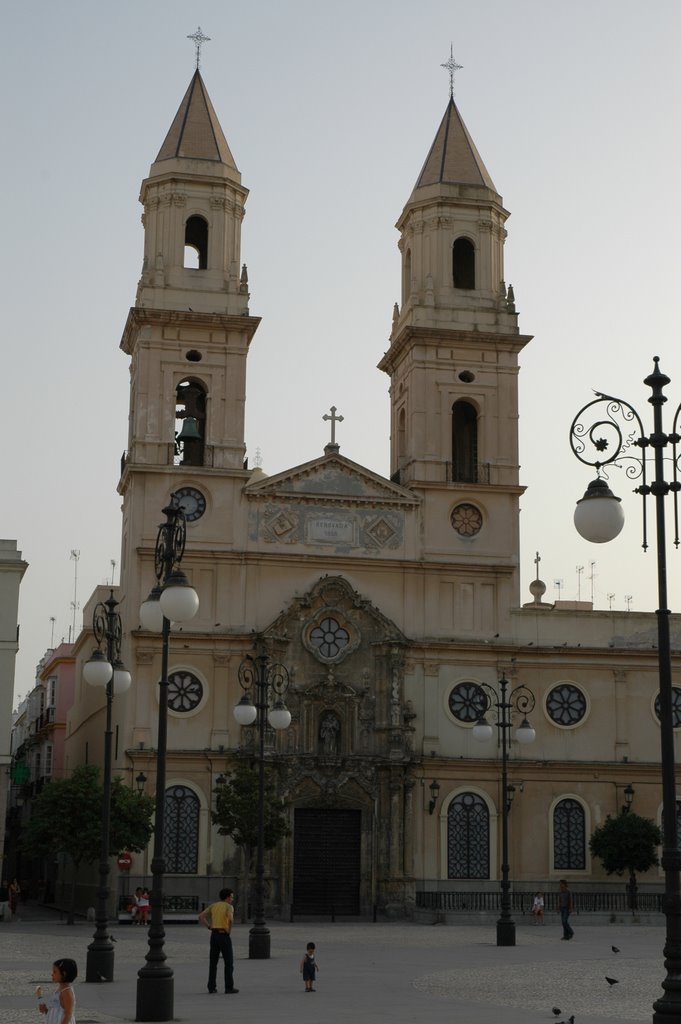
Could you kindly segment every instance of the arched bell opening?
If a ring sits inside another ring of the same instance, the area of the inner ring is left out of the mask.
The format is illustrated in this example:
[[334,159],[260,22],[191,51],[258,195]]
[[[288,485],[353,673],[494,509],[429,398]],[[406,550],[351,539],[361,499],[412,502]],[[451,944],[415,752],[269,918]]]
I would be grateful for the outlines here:
[[453,404],[452,411],[452,480],[458,482],[478,482],[478,434],[477,411],[473,405],[465,401],[458,401]]
[[176,391],[175,428],[175,450],[176,454],[175,465],[203,466],[204,462],[206,411],[206,390],[200,382],[186,378],[178,384]]
[[198,215],[194,215],[188,218],[185,227],[184,252],[184,267],[188,269],[197,269],[202,270],[207,268],[208,240],[208,223],[204,218]]
[[475,249],[473,244],[469,239],[462,237],[456,239],[453,246],[453,284],[456,289],[475,289]]

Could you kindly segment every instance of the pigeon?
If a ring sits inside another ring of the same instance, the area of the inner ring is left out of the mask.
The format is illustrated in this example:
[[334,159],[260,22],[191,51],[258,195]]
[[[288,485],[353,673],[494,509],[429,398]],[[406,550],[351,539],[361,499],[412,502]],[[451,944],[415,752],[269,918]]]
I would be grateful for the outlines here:
[[561,1009],[555,1006],[552,1008],[552,1012],[554,1016],[559,1016],[563,1013]]
[[605,979],[608,983],[611,987],[612,986],[619,983],[619,980],[606,976]]
[[620,952],[620,949],[617,947],[613,945],[612,944],[611,948],[613,952],[617,954],[618,953]]

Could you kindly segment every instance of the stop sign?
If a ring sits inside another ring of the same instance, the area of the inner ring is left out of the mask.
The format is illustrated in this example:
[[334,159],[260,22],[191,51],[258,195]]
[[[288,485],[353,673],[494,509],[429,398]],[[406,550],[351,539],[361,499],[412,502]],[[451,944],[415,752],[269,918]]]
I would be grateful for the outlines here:
[[125,851],[118,855],[117,862],[118,867],[122,870],[130,870],[132,863],[132,857],[130,853]]

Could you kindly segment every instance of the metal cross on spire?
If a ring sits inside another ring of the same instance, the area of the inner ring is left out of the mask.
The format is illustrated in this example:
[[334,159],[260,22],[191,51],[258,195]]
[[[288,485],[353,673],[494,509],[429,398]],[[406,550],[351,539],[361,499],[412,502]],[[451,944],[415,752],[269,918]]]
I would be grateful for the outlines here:
[[450,44],[450,56],[448,60],[439,66],[448,70],[450,79],[450,98],[453,98],[454,94],[454,80],[455,72],[462,69],[464,67],[457,64],[453,56],[453,44]]
[[324,421],[331,421],[331,445],[336,447],[335,431],[336,423],[342,422],[345,418],[341,415],[336,415],[337,407],[332,406],[330,410],[330,415],[325,413],[322,417]]
[[196,49],[196,69],[198,70],[200,66],[201,45],[205,42],[210,41],[210,37],[205,36],[202,32],[200,25],[196,32],[186,37],[193,41]]

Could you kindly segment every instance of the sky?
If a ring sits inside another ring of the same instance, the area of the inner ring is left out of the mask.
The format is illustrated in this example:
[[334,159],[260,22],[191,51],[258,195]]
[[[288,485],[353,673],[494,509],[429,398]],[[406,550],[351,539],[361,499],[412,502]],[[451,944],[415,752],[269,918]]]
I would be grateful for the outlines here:
[[[654,610],[657,606],[655,548],[641,549],[641,500],[621,473],[610,478],[625,507],[626,528],[610,545],[588,545],[571,525],[574,506],[594,474],[575,460],[567,438],[573,417],[597,389],[627,399],[653,429],[645,379],[657,354],[668,377],[667,430],[681,398],[678,292],[681,280],[680,211],[678,200],[681,5],[675,0],[572,0],[420,0],[252,0],[246,5],[220,0],[120,0],[116,2],[28,0],[4,5],[0,77],[3,81],[2,254],[5,388],[0,537],[15,539],[29,566],[21,587],[15,693],[18,700],[33,687],[36,665],[47,648],[80,629],[83,607],[96,584],[118,580],[120,529],[119,467],[127,441],[128,361],[118,345],[141,270],[143,238],[138,190],[167,132],[194,70],[194,45],[186,38],[200,26],[206,36],[200,69],[249,194],[242,234],[242,258],[248,266],[252,314],[263,318],[249,354],[246,437],[251,465],[259,448],[264,470],[271,474],[320,456],[330,433],[322,417],[333,404],[344,417],[337,436],[343,455],[380,473],[389,474],[389,379],[375,367],[386,348],[401,276],[396,222],[417,178],[448,101],[450,43],[457,62],[455,101],[508,210],[505,279],[514,286],[521,333],[535,336],[520,359],[521,565],[521,600],[529,600],[537,550],[549,600],[593,599],[596,608]],[[681,557],[669,539],[670,606],[681,612]]]

